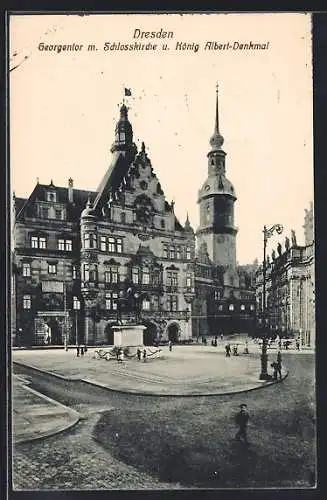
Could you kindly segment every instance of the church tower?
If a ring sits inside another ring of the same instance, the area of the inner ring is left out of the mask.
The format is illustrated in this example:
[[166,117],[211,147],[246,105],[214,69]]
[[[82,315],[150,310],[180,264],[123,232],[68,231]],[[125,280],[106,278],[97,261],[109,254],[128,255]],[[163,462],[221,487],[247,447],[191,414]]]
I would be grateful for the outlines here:
[[236,269],[236,238],[237,230],[234,225],[234,204],[237,199],[233,185],[226,177],[226,154],[222,148],[224,139],[219,130],[218,89],[218,84],[216,90],[216,108],[214,132],[210,140],[211,149],[207,155],[208,159],[208,176],[198,193],[198,201],[200,208],[200,224],[196,233],[198,249],[205,243],[209,257],[213,264]]

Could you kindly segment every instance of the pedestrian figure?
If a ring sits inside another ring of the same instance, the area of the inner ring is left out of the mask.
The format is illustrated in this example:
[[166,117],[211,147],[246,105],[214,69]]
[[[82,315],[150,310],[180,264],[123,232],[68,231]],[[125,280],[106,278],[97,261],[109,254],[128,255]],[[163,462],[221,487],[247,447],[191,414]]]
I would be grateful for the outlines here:
[[278,351],[277,356],[277,371],[280,379],[282,379],[282,375],[281,371],[282,367],[282,358],[281,353],[282,352]]
[[296,349],[299,350],[300,350],[300,340],[298,337],[296,340]]
[[245,344],[244,354],[249,354],[248,346],[248,342],[246,339]]
[[204,338],[204,344],[207,345],[207,340],[208,339]]
[[76,347],[77,353],[77,357],[79,357],[80,353],[80,347],[78,346]]
[[120,348],[118,351],[117,361],[118,363],[122,363],[123,361],[123,350]]
[[169,351],[172,351],[172,342],[170,339],[168,344],[169,346]]
[[239,355],[238,352],[238,347],[239,346],[235,345],[233,347],[233,356],[237,356]]
[[144,349],[143,352],[143,361],[145,364],[147,357],[146,349]]
[[247,436],[247,428],[249,419],[249,415],[246,404],[241,404],[240,407],[240,411],[237,413],[236,418],[236,423],[239,427],[239,429],[235,437],[236,440],[241,441],[241,437],[247,445],[249,444]]
[[226,356],[226,357],[230,357],[231,349],[231,347],[229,343],[225,346]]
[[278,348],[280,351],[282,347],[282,343],[280,340],[278,343]]
[[141,359],[141,351],[139,347],[137,350],[137,358],[139,362]]
[[224,335],[222,333],[220,336],[221,341],[225,340],[224,339]]
[[87,351],[87,346],[85,344],[84,349],[85,354]]
[[80,352],[83,357],[84,353],[84,348],[85,347],[81,346],[80,351]]
[[278,368],[278,364],[277,362],[273,362],[272,364],[271,362],[271,367],[272,367],[274,371],[273,374],[273,379],[276,380],[277,380]]

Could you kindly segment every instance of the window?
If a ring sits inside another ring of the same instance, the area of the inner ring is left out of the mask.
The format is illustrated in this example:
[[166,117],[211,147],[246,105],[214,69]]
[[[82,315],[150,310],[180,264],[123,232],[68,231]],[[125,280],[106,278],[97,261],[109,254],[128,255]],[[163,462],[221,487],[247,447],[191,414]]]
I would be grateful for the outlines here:
[[23,276],[28,277],[31,275],[31,268],[30,263],[25,263],[27,262],[23,263],[23,267],[22,268],[23,272]]
[[98,281],[98,271],[97,266],[95,263],[92,268],[89,271],[89,281]]
[[46,247],[46,238],[44,237],[40,237],[39,240],[39,248],[41,249],[45,249]]
[[67,240],[60,238],[62,239],[58,239],[58,249],[64,251],[64,250],[68,251],[72,251],[72,240]]
[[189,247],[186,247],[186,259],[189,260],[191,259],[191,247],[187,246]]
[[150,302],[148,298],[144,298],[142,302],[142,309],[145,310],[150,310]]
[[106,238],[105,236],[101,236],[100,239],[100,250],[102,251],[106,251]]
[[56,193],[54,192],[47,192],[47,201],[52,201],[56,202],[57,201],[56,197]]
[[223,306],[221,303],[218,307],[219,312],[220,311],[223,311]]
[[83,280],[85,281],[89,281],[89,264],[83,264]]
[[84,236],[84,248],[87,249],[92,248],[96,248],[97,246],[97,238],[96,234],[92,233],[85,233]]
[[66,240],[65,243],[65,250],[68,251],[72,251],[72,240]]
[[177,246],[176,249],[176,259],[180,260],[181,258],[181,250],[180,246]]
[[175,250],[174,246],[170,246],[169,254],[170,258],[170,259],[174,259],[175,257]]
[[121,223],[125,224],[126,222],[126,216],[125,212],[122,212],[121,215]]
[[178,307],[178,300],[177,296],[173,295],[167,297],[168,306],[168,310],[171,311],[177,311]]
[[57,264],[51,263],[49,263],[48,266],[48,274],[57,274]]
[[153,296],[152,299],[152,304],[153,310],[158,310],[159,306],[159,300],[158,296]]
[[119,140],[120,142],[124,142],[125,140],[125,132],[120,131],[119,134]]
[[149,269],[147,268],[143,268],[142,273],[142,283],[145,284],[149,284],[150,282],[150,276]]
[[24,295],[23,298],[23,309],[31,309],[31,296],[29,295]]
[[122,240],[121,238],[117,238],[116,243],[116,249],[117,253],[122,253]]
[[62,210],[60,209],[55,209],[55,218],[61,220],[62,218]]
[[118,294],[114,292],[107,292],[105,295],[105,306],[106,310],[116,310],[117,308],[117,304]]
[[221,291],[219,290],[215,290],[214,294],[214,298],[215,300],[219,300],[221,297]]
[[36,248],[45,249],[46,247],[46,239],[47,238],[43,237],[32,236],[31,239],[31,246],[32,248]]
[[132,281],[134,284],[138,284],[139,282],[139,269],[135,267],[135,268],[132,269]]
[[111,282],[114,283],[118,283],[118,269],[116,267],[112,267],[114,268],[111,268],[110,273],[111,271]]
[[169,246],[165,245],[163,247],[163,256],[164,258],[168,258],[168,247]]
[[177,286],[178,284],[178,273],[174,271],[167,271],[167,282],[168,286]]
[[192,286],[192,277],[189,275],[187,275],[186,280],[186,286],[187,288],[191,288]]
[[48,219],[49,217],[49,208],[44,206],[41,206],[40,209],[40,217]]
[[72,279],[77,279],[77,269],[76,265],[73,265],[72,268]]
[[80,308],[80,300],[77,298],[79,297],[73,296],[73,309],[75,310],[79,310]]
[[250,306],[250,310],[253,311],[255,308],[254,304],[251,304]]
[[165,220],[163,219],[161,219],[161,228],[164,229],[165,229]]
[[234,311],[234,304],[230,304],[229,307],[229,311]]
[[84,248],[86,249],[90,248],[90,235],[91,234],[87,233],[85,234],[84,235]]
[[241,311],[244,311],[245,309],[245,305],[243,304],[242,303],[240,307]]
[[108,252],[115,252],[115,239],[111,237],[109,237],[108,240]]

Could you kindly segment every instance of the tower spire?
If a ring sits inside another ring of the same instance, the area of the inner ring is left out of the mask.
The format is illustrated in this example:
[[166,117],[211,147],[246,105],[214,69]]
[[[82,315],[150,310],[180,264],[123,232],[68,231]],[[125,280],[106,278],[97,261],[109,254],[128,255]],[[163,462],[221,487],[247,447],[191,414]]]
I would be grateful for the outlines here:
[[224,139],[219,130],[219,116],[218,95],[218,83],[217,81],[216,88],[216,104],[215,123],[214,132],[211,138],[210,139],[210,144],[212,148],[212,151],[215,151],[220,150],[224,142]]

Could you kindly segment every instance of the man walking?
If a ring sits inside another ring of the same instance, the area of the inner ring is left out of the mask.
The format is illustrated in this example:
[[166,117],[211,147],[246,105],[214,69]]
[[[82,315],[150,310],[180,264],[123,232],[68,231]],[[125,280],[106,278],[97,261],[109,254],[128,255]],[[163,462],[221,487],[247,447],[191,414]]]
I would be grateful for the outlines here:
[[245,444],[249,445],[249,443],[247,437],[247,427],[249,419],[249,415],[246,404],[241,404],[240,407],[240,411],[237,413],[236,418],[236,423],[239,427],[239,429],[237,433],[236,434],[235,439],[239,441],[243,440]]
[[231,353],[230,355],[231,351],[231,347],[229,343],[225,346],[226,356],[226,357],[230,357]]
[[172,349],[172,342],[170,339],[168,344],[169,346],[169,350],[171,353]]

